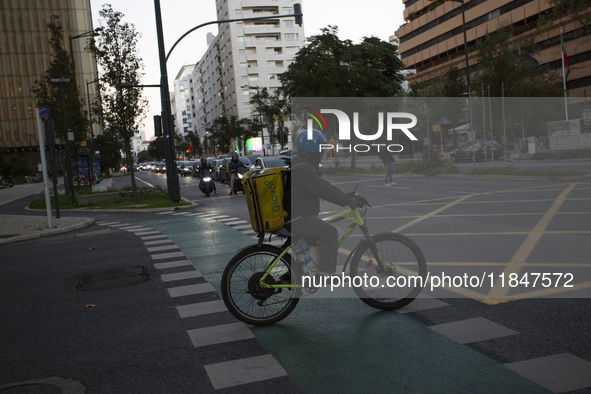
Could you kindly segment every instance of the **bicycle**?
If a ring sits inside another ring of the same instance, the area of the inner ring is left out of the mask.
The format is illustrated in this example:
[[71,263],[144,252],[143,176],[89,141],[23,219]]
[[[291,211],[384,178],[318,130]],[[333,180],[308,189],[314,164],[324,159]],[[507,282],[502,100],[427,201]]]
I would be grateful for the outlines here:
[[[300,263],[288,253],[295,246],[291,242],[291,234],[283,228],[273,234],[287,239],[281,247],[260,242],[242,249],[228,263],[222,275],[221,290],[223,301],[230,312],[237,318],[245,323],[257,326],[268,325],[281,321],[293,311],[303,293],[314,293],[319,289],[310,286],[304,287],[301,282],[304,274]],[[363,302],[372,307],[383,310],[395,310],[407,305],[417,297],[425,284],[427,269],[425,258],[417,244],[407,237],[397,233],[389,232],[371,235],[364,221],[369,204],[363,198],[364,204],[327,220],[330,224],[346,219],[353,219],[338,242],[338,249],[358,226],[364,238],[350,251],[343,267],[343,276],[350,263],[349,275],[352,283],[362,284],[353,286],[355,293]],[[392,278],[406,276],[398,282],[413,285],[400,287],[391,286]],[[378,278],[379,283],[363,281],[355,280],[355,278]]]

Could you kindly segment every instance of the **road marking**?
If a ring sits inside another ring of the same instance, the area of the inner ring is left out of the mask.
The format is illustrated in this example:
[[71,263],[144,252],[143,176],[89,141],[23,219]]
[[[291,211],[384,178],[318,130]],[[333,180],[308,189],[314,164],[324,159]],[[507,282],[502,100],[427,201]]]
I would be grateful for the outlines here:
[[[509,262],[504,272],[506,278],[512,273],[519,273],[527,259],[539,241],[547,227],[565,201],[567,196],[575,187],[577,183],[570,183],[555,200],[552,205],[536,225]],[[502,287],[500,278],[492,288],[489,294],[490,298],[502,298],[510,292],[510,287]]]
[[[158,234],[157,235],[153,235],[141,236],[141,240],[145,240],[143,241],[157,239],[162,238],[166,238],[168,237],[164,234],[158,232]],[[135,234],[138,235],[140,234]]]
[[151,247],[147,248],[147,251],[150,252],[157,252],[162,251],[175,249],[179,249],[178,246],[173,243],[174,244],[168,245],[159,246]]
[[192,342],[195,347],[199,347],[238,341],[241,340],[252,339],[256,338],[244,323],[239,322],[196,329],[188,330],[188,333]]
[[172,243],[173,241],[167,238],[166,239],[162,239],[151,241],[145,241],[144,244],[145,245],[147,246],[161,244],[168,243]]
[[394,186],[385,186],[371,185],[366,186],[368,187],[375,188],[392,189],[411,189],[410,187]]
[[263,355],[254,357],[206,365],[205,369],[214,388],[218,390],[280,377],[288,375],[280,364],[270,355]]
[[175,298],[176,297],[201,294],[205,293],[216,292],[215,288],[208,282],[204,283],[182,286],[174,287],[167,289],[171,297]]
[[152,260],[158,260],[170,258],[184,257],[186,256],[182,253],[184,252],[170,252],[172,253],[155,254],[151,255]]
[[481,317],[474,318],[431,326],[429,328],[461,344],[466,344],[520,334],[518,332]]
[[140,181],[141,182],[142,182],[152,188],[156,187],[155,186],[148,182],[140,178],[139,178],[134,174],[135,179]]
[[186,271],[177,273],[167,274],[162,274],[161,277],[162,281],[167,282],[187,279],[200,278],[202,277],[202,275],[199,271],[195,270],[189,270],[191,271]]
[[249,223],[245,220],[240,220],[236,221],[223,223],[230,226],[236,225],[234,224],[238,224]]
[[154,230],[150,230],[148,231],[144,231],[134,232],[135,235],[140,236],[144,236],[151,235],[160,234],[160,231]]
[[157,263],[153,264],[155,268],[160,270],[163,269],[167,269],[180,267],[185,266],[192,266],[192,265],[191,261],[187,260],[179,260],[181,261],[176,261],[161,263]]
[[216,300],[212,301],[209,301],[177,306],[176,308],[181,318],[185,318],[205,315],[210,314],[223,312],[228,311],[226,307],[223,300]]

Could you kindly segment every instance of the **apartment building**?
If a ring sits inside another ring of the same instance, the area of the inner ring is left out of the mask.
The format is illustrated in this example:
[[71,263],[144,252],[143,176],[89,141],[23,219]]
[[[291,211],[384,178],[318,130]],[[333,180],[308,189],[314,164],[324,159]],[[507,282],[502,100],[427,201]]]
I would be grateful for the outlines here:
[[[272,18],[270,19],[220,24],[218,35],[208,34],[208,49],[196,65],[190,77],[192,81],[192,102],[195,106],[192,121],[193,130],[203,137],[208,127],[220,115],[244,117],[254,116],[258,112],[250,105],[250,99],[259,89],[268,88],[271,93],[280,85],[278,75],[286,71],[298,50],[305,44],[304,28],[297,25],[294,18]],[[302,0],[216,0],[218,20],[288,15],[294,13],[293,4]],[[269,141],[265,135],[265,143]]]
[[[506,26],[511,26],[513,38],[520,38],[534,33],[542,16],[550,13],[552,7],[547,0],[464,0],[464,4],[456,1],[441,1],[438,7],[431,9],[432,0],[403,0],[405,5],[404,17],[407,22],[395,32],[400,41],[399,52],[407,68],[416,70],[416,74],[407,76],[410,82],[428,81],[446,72],[452,65],[465,71],[464,42],[462,15],[462,7],[465,14],[470,72],[474,76],[478,71],[476,41],[488,34]],[[535,38],[536,46],[539,51],[534,55],[538,64],[560,74],[562,67],[561,33],[562,29],[568,60],[567,92],[570,97],[586,97],[591,95],[591,41],[582,24],[570,15],[564,14],[553,19],[552,28]],[[583,15],[591,13],[591,4]]]
[[[69,50],[70,46],[68,32],[73,37],[93,30],[90,0],[1,0],[0,6],[0,147],[6,148],[9,152],[27,154],[38,154],[39,148],[35,115],[35,101],[31,89],[49,67],[53,53],[49,45],[50,32],[46,25],[57,15],[64,31],[63,47]],[[85,83],[96,80],[97,68],[92,54],[86,51],[87,38],[71,39],[76,72],[77,84],[85,102],[87,98],[86,89],[91,100],[96,96],[96,83]],[[95,125],[94,134],[100,133],[100,129]]]
[[180,137],[184,136],[190,131],[194,131],[192,125],[195,110],[194,95],[194,89],[192,81],[192,73],[197,65],[193,64],[194,65],[186,65],[181,68],[174,80],[174,91],[171,95],[171,102],[172,112],[174,119],[175,135]]

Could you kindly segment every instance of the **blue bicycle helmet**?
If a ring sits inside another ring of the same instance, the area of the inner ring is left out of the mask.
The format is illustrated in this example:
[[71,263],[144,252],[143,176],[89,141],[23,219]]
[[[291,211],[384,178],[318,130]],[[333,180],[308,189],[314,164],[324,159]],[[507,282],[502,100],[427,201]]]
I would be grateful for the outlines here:
[[296,146],[299,151],[303,151],[311,153],[319,153],[319,144],[327,144],[327,139],[321,131],[314,129],[312,132],[312,139],[308,139],[308,130],[304,130],[297,136],[296,141]]

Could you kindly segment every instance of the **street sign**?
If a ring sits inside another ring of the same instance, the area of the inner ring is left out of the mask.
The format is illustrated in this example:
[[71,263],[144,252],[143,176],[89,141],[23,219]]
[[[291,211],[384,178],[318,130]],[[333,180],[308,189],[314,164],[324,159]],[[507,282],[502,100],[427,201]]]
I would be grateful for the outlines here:
[[38,113],[40,118],[48,117],[50,114],[49,108],[46,104],[46,106],[39,108],[38,109]]

